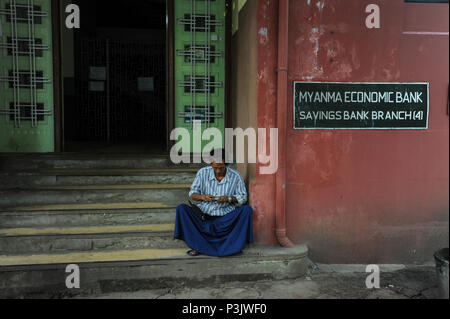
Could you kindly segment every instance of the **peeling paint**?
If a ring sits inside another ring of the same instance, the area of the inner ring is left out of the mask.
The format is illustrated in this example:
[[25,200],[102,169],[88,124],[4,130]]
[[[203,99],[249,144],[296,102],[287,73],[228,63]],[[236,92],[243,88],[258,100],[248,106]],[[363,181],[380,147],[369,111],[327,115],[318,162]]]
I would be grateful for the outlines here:
[[261,37],[261,41],[260,42],[262,43],[266,43],[268,40],[268,29],[265,27],[261,27],[258,33]]
[[337,56],[337,52],[336,51],[332,49],[328,49],[327,52],[327,57],[335,57]]
[[313,72],[314,72],[316,76],[323,74],[323,67],[319,65],[318,57],[320,48],[320,44],[319,40],[320,38],[319,33],[319,29],[317,28],[312,28],[311,33],[310,41],[314,44],[313,59]]
[[321,0],[323,1],[318,1],[316,4],[317,8],[318,6],[319,11],[322,11],[325,5],[325,0]]
[[361,65],[359,57],[356,46],[353,46],[351,53],[351,55],[353,66],[355,69],[359,69]]

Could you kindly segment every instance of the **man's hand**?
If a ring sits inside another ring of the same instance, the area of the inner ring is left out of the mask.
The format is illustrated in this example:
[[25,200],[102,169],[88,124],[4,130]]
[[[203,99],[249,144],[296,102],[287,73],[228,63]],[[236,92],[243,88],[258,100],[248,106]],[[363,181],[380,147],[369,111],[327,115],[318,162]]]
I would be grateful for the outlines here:
[[220,203],[227,203],[228,201],[228,196],[221,196],[217,202]]
[[216,201],[213,195],[208,195],[194,194],[191,196],[193,200],[198,201],[212,202]]
[[214,196],[212,195],[202,195],[202,201],[209,202],[214,202],[216,201]]
[[[229,203],[233,204],[237,203],[237,199],[233,196],[221,196],[219,200],[218,199],[218,203]],[[229,200],[231,197],[231,201]]]

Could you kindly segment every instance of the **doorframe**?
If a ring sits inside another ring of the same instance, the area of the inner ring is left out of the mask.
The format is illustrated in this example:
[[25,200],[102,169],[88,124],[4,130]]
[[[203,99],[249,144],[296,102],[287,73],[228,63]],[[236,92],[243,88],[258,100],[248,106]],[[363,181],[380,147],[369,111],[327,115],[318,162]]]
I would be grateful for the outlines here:
[[225,128],[231,128],[232,118],[231,109],[231,85],[230,78],[231,80],[232,61],[231,54],[232,34],[232,30],[233,0],[226,0],[226,14],[227,14],[225,19],[226,23],[225,30],[226,34],[225,39],[225,50],[226,54],[225,63],[225,111],[226,115],[225,120]]
[[53,91],[54,135],[54,153],[58,153],[63,152],[64,145],[63,122],[63,116],[62,103],[63,89],[61,75],[61,32],[60,28],[61,26],[60,17],[61,19],[60,10],[60,0],[51,0],[51,17],[52,39],[52,43],[51,45],[52,49],[53,71]]
[[166,62],[167,66],[167,78],[166,78],[168,89],[167,101],[166,102],[168,107],[167,110],[167,144],[166,142],[168,152],[171,149],[175,143],[169,139],[172,131],[175,127],[175,68],[175,56],[174,52],[175,44],[174,38],[175,30],[174,0],[166,0],[166,7],[167,21],[166,40],[167,44],[166,46],[167,50],[166,54],[167,60]]

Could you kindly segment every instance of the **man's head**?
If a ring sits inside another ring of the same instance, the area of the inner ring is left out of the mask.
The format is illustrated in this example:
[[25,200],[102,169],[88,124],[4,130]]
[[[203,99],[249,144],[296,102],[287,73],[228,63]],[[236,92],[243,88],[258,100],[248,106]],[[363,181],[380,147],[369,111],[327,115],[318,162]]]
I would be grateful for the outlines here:
[[226,166],[227,166],[225,158],[225,150],[223,149],[215,149],[217,150],[212,150],[210,154],[212,158],[212,167],[216,176],[220,177],[224,177],[226,174]]

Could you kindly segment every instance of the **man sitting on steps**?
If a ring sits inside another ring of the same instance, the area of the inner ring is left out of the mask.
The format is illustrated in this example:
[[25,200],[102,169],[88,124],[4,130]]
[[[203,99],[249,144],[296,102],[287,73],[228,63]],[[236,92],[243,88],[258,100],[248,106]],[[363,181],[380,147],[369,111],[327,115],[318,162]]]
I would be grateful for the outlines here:
[[225,162],[225,150],[221,149],[211,152],[211,156],[220,155],[213,158],[212,165],[199,170],[190,190],[189,196],[192,200],[200,202],[198,206],[207,217],[204,221],[196,214],[190,206],[184,204],[177,206],[174,238],[184,240],[191,249],[187,253],[191,256],[202,254],[213,256],[228,256],[241,252],[245,247],[247,243],[253,243],[252,210],[251,206],[243,206],[247,201],[247,191],[243,180],[239,172],[227,166]]

